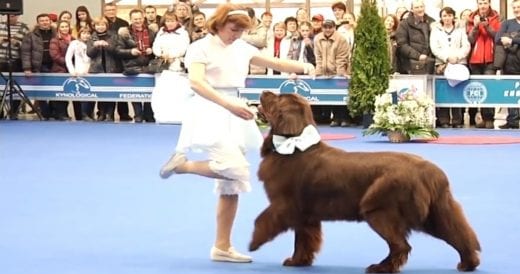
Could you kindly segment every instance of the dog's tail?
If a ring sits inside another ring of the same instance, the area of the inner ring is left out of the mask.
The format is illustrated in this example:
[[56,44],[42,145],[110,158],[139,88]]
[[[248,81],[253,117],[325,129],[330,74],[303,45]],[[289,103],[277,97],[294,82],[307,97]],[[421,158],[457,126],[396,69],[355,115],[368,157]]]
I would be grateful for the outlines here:
[[437,178],[447,182],[440,184],[447,186],[442,188],[440,193],[437,193],[437,199],[434,198],[430,207],[430,211],[424,226],[425,231],[433,236],[441,239],[445,241],[457,250],[462,260],[457,267],[460,271],[474,271],[480,263],[479,257],[481,248],[475,232],[471,227],[467,220],[459,203],[453,197],[448,184],[446,175],[442,178]]

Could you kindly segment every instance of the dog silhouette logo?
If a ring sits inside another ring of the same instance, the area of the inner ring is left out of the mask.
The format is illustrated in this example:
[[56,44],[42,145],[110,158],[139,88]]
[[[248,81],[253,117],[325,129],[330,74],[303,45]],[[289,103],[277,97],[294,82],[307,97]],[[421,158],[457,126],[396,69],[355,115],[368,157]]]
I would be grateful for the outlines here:
[[280,85],[279,89],[281,93],[295,93],[301,95],[305,97],[309,97],[311,93],[312,90],[309,84],[307,84],[304,80],[298,79],[289,79],[285,81]]
[[66,80],[63,85],[63,91],[69,93],[73,93],[77,95],[84,93],[90,93],[91,90],[91,86],[89,82],[85,78],[79,77],[71,77]]

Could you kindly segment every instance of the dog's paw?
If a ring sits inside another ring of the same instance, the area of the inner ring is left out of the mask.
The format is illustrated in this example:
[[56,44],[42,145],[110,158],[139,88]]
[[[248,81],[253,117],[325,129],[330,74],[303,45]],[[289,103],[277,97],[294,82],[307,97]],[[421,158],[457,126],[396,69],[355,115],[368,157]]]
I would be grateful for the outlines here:
[[478,263],[474,263],[462,262],[457,265],[457,270],[461,272],[468,272],[475,271],[478,265]]
[[399,267],[395,267],[391,265],[393,264],[372,264],[367,268],[365,272],[368,273],[399,273],[400,271]]
[[480,263],[480,252],[476,251],[472,254],[473,255],[466,258],[465,258],[457,265],[457,269],[462,272],[468,272],[476,270]]
[[299,267],[309,266],[312,265],[312,261],[298,260],[296,260],[291,257],[290,257],[286,259],[285,260],[283,263],[284,266],[288,266]]
[[261,244],[256,243],[252,242],[249,245],[249,250],[250,252],[258,250],[261,245]]
[[283,266],[295,266],[295,264],[293,262],[292,257],[288,257],[290,258],[285,259],[283,263]]

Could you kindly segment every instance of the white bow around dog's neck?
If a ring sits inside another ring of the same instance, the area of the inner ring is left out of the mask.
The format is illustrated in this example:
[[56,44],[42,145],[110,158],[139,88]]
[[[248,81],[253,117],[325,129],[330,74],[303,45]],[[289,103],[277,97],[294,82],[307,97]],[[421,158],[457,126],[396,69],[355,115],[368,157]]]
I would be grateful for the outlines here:
[[301,151],[305,151],[307,149],[311,146],[320,142],[321,138],[316,128],[312,125],[308,125],[302,132],[301,135],[287,138],[283,136],[277,135],[273,135],[272,141],[276,151],[281,154],[287,155],[294,153],[295,148],[297,148]]

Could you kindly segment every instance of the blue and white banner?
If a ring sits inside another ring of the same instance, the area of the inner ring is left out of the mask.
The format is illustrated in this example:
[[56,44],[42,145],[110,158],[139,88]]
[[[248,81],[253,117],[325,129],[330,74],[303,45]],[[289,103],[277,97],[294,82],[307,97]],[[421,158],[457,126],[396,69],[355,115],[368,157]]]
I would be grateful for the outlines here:
[[330,105],[346,105],[348,97],[348,88],[350,80],[343,77],[318,77],[314,79],[307,76],[301,76],[296,79],[290,79],[280,76],[255,76],[247,77],[245,88],[239,88],[239,92],[240,96],[254,103],[258,103],[260,95],[264,90],[268,90],[281,93],[296,93],[306,98],[311,104]]
[[436,106],[441,107],[466,107],[470,106],[487,107],[519,107],[520,101],[520,78],[513,76],[488,76],[481,75],[477,76],[471,76],[469,80],[460,83],[454,87],[451,87],[446,79],[438,77],[434,78],[435,102]]
[[[73,77],[69,74],[63,73],[40,73],[30,76],[26,76],[22,73],[13,73],[13,78],[23,91],[30,99],[43,100],[64,100],[87,101],[150,101],[153,88],[155,84],[155,79],[153,75],[125,76],[121,74],[92,74],[82,77]],[[5,79],[0,79],[0,87],[3,91],[5,87]],[[3,77],[7,77],[6,73]]]
[[[155,76],[143,74],[135,76],[127,76],[120,74],[91,74],[81,77],[73,77],[65,73],[37,73],[27,77],[22,73],[13,73],[13,78],[23,91],[30,99],[43,100],[107,101],[151,101],[152,94],[155,84]],[[461,83],[454,87],[450,86],[444,77],[435,77],[424,75],[394,75],[390,80],[389,91],[398,91],[412,89],[423,91],[434,99],[436,106],[441,107],[465,107],[472,106],[495,107],[518,107],[520,103],[520,76],[471,76],[469,80]],[[239,95],[253,102],[258,102],[261,92],[265,90],[283,93],[297,93],[308,99],[311,104],[332,105],[345,105],[348,98],[348,87],[351,80],[341,77],[318,77],[314,79],[307,76],[302,76],[296,79],[289,79],[283,76],[262,76],[249,76],[246,81],[246,88],[239,88]],[[4,78],[0,78],[0,92],[4,90],[7,74],[3,73]],[[177,87],[172,86],[172,90]]]

